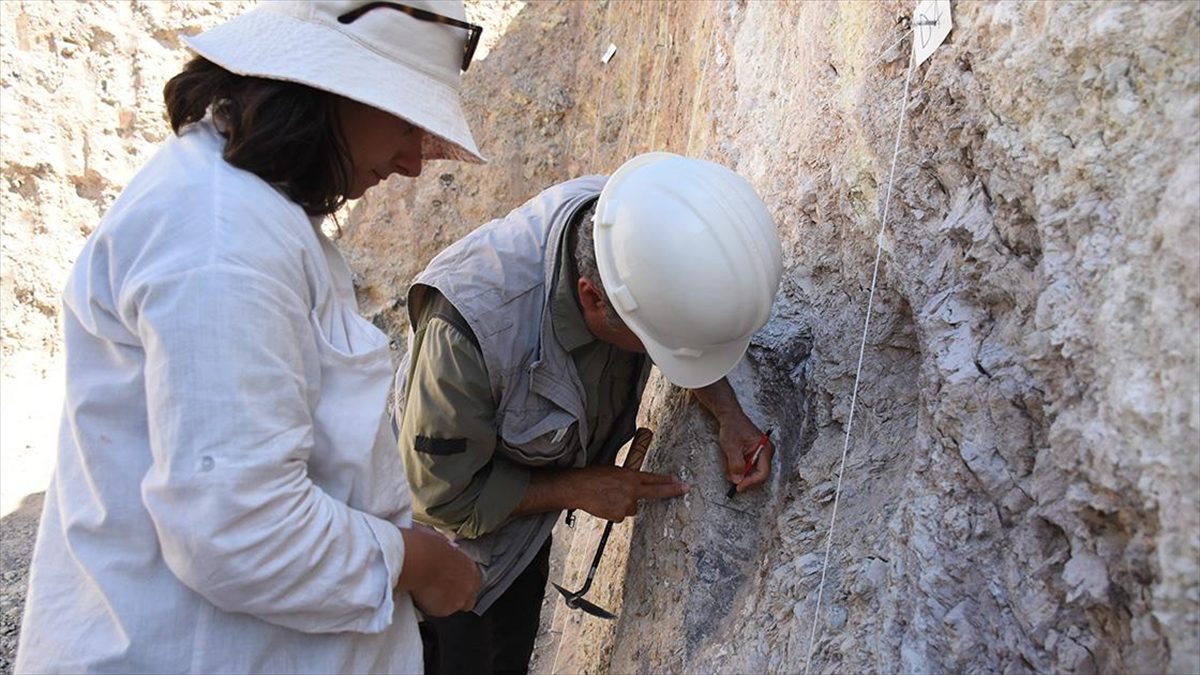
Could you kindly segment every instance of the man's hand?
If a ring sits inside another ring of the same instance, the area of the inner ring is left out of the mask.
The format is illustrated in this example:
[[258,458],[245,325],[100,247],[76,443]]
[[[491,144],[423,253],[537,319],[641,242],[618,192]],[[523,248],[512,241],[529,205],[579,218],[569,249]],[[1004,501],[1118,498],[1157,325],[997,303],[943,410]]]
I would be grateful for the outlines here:
[[625,517],[635,515],[638,510],[638,501],[642,499],[666,499],[685,494],[691,487],[674,476],[645,472],[614,466],[594,466],[574,471],[571,479],[577,490],[576,506],[600,518],[620,523]]
[[727,479],[736,485],[739,493],[753,488],[764,482],[769,475],[774,451],[773,444],[768,441],[749,475],[743,476],[746,461],[752,458],[763,433],[745,414],[727,380],[723,378],[711,385],[691,391],[717,420],[720,427],[719,438]]
[[622,467],[592,467],[606,470],[601,473],[593,473],[585,477],[582,493],[584,500],[579,507],[598,517],[620,523],[626,516],[637,515],[638,501],[645,498],[664,499],[680,495],[688,491],[689,486],[673,476],[643,472],[640,469],[653,437],[653,432],[646,428],[637,428]]
[[774,448],[769,438],[749,475],[743,475],[746,462],[751,459],[763,436],[763,432],[740,410],[736,414],[730,415],[720,421],[719,441],[725,461],[727,478],[730,482],[735,484],[739,493],[755,487],[764,482],[769,475]]
[[410,592],[417,607],[428,616],[441,617],[461,611],[473,609],[482,580],[482,576],[476,563],[442,534],[426,525],[415,523],[412,528],[401,530],[405,543],[405,559],[397,589]]
[[640,467],[653,436],[650,430],[641,427],[636,433],[626,458],[625,466],[591,466],[579,469],[534,471],[525,497],[513,513],[519,515],[569,508],[580,508],[597,517],[617,522],[637,513],[639,499],[665,499],[685,494],[691,487],[675,476],[639,471]]

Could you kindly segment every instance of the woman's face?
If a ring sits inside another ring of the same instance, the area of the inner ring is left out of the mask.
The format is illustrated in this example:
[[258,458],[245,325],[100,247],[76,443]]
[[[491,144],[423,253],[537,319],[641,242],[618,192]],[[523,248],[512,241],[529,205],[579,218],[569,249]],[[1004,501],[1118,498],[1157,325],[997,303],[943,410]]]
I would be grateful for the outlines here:
[[368,189],[381,182],[395,172],[408,177],[419,177],[422,167],[422,146],[424,131],[404,120],[375,108],[352,100],[341,98],[339,102],[339,110],[343,131],[348,148],[351,170],[350,189],[346,197],[350,199],[358,199]]

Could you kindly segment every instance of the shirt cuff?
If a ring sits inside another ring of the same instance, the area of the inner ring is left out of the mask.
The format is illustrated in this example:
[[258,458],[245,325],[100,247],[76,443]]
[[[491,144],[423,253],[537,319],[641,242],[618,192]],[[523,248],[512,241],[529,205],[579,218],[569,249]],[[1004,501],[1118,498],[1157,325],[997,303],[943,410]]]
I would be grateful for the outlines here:
[[368,625],[363,628],[364,633],[379,633],[392,623],[395,610],[394,596],[405,558],[405,543],[400,529],[393,523],[367,514],[363,514],[368,525],[381,548],[383,572],[387,585],[383,590],[384,596],[375,615]]
[[474,513],[468,522],[459,530],[459,534],[468,538],[476,538],[497,529],[507,521],[517,506],[525,496],[531,477],[530,469],[498,457],[494,457],[491,463],[491,471],[474,505]]

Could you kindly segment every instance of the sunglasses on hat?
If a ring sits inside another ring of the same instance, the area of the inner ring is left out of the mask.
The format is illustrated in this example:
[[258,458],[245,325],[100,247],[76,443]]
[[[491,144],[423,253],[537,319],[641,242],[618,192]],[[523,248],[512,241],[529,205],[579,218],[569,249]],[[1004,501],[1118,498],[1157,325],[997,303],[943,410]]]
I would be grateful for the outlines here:
[[464,54],[461,68],[463,72],[467,71],[483,30],[481,26],[442,15],[422,9],[389,2],[370,2],[337,17],[338,22],[344,24],[350,24],[371,10],[379,8],[389,8],[400,11],[419,20],[460,28],[468,31],[469,35],[464,50]]

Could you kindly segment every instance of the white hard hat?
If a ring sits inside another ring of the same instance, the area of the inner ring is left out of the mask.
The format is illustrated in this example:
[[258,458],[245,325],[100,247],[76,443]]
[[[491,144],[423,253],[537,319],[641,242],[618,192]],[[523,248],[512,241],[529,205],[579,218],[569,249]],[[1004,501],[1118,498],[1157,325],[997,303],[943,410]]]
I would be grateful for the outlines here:
[[642,154],[623,164],[610,178],[599,196],[594,223],[594,237],[598,269],[609,300],[619,316],[644,345],[648,354],[669,381],[687,389],[707,386],[729,373],[744,354],[752,335],[767,322],[782,274],[782,251],[775,225],[762,200],[746,180],[719,164],[661,152]]

